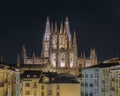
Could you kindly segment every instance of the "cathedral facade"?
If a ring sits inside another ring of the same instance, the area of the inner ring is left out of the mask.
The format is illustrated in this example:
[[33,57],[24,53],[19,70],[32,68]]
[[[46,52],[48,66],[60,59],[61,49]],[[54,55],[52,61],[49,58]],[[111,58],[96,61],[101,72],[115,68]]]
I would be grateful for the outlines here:
[[35,54],[34,52],[32,57],[27,56],[26,50],[25,46],[23,46],[22,53],[22,58],[19,57],[21,56],[18,56],[17,61],[17,66],[21,69],[21,73],[22,72],[26,70],[38,70],[47,71],[51,71],[59,73],[63,73],[78,74],[80,73],[80,69],[82,68],[91,66],[97,64],[97,56],[95,50],[96,49],[91,49],[90,52],[90,57],[86,58],[85,56],[85,52],[81,57],[78,57],[78,52],[76,38],[76,32],[74,32],[74,34],[73,39],[70,32],[69,23],[67,16],[64,24],[61,22],[59,30],[57,25],[56,21],[55,24],[51,23],[48,17],[47,17],[45,29],[45,32],[43,36],[42,46],[42,50],[41,55],[40,57],[35,56]]

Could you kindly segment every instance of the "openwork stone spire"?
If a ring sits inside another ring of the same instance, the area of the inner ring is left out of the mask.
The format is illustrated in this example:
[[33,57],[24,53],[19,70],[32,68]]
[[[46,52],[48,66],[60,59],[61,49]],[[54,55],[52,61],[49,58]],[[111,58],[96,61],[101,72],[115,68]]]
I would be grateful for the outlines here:
[[60,34],[63,34],[63,22],[61,20],[60,30]]
[[49,17],[47,17],[45,30],[44,40],[48,39],[49,41],[50,37],[50,24]]
[[66,29],[69,39],[69,42],[71,40],[71,36],[70,32],[69,23],[68,17],[66,17],[65,25]]

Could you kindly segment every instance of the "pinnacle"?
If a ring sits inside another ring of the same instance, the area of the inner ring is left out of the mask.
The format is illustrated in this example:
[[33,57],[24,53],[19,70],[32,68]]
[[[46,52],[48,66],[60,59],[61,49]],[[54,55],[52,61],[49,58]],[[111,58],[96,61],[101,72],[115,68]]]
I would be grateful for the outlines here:
[[66,16],[66,20],[68,23],[68,16]]
[[49,21],[49,16],[47,16],[47,21]]

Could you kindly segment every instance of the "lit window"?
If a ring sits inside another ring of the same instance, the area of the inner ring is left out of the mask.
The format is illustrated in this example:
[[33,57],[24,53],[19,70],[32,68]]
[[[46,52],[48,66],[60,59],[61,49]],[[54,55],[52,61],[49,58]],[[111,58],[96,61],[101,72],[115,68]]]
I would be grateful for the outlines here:
[[63,53],[61,56],[61,67],[65,67],[65,55]]
[[51,56],[51,62],[54,68],[55,66],[56,68],[56,54],[54,52]]
[[38,77],[35,75],[33,75],[33,77]]
[[49,45],[47,43],[45,46],[45,51],[48,51],[49,49]]
[[46,57],[48,57],[48,52],[45,52],[44,55]]
[[49,78],[47,77],[43,77],[42,80],[42,82],[47,83],[49,82]]
[[27,75],[27,77],[30,77],[30,75]]
[[72,69],[73,65],[73,54],[70,54],[70,66]]

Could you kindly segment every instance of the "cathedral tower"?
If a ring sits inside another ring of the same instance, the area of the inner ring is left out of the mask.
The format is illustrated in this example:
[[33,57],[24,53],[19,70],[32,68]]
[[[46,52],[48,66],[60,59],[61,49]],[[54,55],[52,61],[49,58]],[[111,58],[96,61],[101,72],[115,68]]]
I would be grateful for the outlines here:
[[42,52],[43,54],[42,53],[43,57],[49,57],[49,53],[50,43],[50,34],[51,36],[50,27],[50,23],[49,18],[48,16],[46,22],[45,33],[43,39],[43,44],[42,48],[43,47],[42,51],[44,52]]

